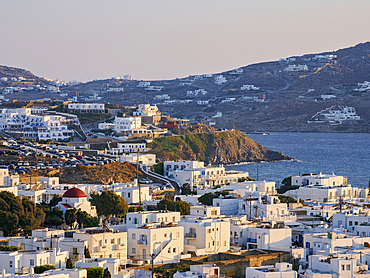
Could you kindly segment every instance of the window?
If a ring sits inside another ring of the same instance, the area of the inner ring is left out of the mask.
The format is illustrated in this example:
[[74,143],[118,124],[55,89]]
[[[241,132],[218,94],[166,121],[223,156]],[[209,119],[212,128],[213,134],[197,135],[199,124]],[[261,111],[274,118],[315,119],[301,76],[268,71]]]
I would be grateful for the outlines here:
[[156,234],[153,234],[153,240],[156,240]]
[[121,244],[121,238],[118,239],[118,244]]
[[136,239],[136,234],[133,233],[132,235],[132,239]]
[[167,237],[167,233],[165,233],[164,235],[165,239]]
[[350,264],[346,265],[346,270],[349,271],[350,269],[350,265],[348,265]]
[[9,267],[12,268],[13,266],[13,261],[9,261]]
[[173,216],[173,222],[175,222],[175,216]]
[[136,248],[132,248],[132,254],[136,254]]
[[34,266],[35,264],[34,263],[34,259],[30,259],[30,266]]
[[215,241],[212,241],[212,245],[214,246],[215,245]]
[[102,240],[99,241],[99,245],[101,248],[102,244]]
[[176,253],[176,248],[173,248],[173,253]]
[[352,226],[352,221],[349,221],[349,226]]
[[207,233],[211,233],[211,229],[207,229]]
[[115,239],[111,239],[111,244],[115,244]]
[[38,265],[42,265],[42,259],[40,259],[40,264]]
[[345,269],[345,265],[342,265],[342,271],[346,270]]
[[168,251],[168,253],[171,253],[171,248],[169,248]]

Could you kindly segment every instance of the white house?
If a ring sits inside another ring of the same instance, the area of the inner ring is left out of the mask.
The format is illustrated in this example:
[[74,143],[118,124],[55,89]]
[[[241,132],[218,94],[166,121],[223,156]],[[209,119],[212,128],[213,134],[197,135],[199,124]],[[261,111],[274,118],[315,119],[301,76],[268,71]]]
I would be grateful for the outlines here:
[[368,270],[368,266],[359,262],[361,255],[357,253],[348,253],[332,255],[328,256],[316,255],[310,256],[308,268],[304,274],[300,277],[307,278],[329,278],[333,277],[348,278],[365,278],[370,277],[370,271]]
[[75,267],[79,269],[82,269],[88,267],[101,267],[104,269],[108,268],[112,278],[124,278],[124,275],[120,274],[120,260],[116,258],[96,258],[92,259],[86,259],[83,261],[78,261],[75,263]]
[[146,87],[150,86],[150,82],[144,81],[140,81],[138,85],[136,86],[139,87]]
[[29,269],[36,266],[47,265],[53,265],[57,268],[65,268],[65,264],[68,257],[68,252],[66,251],[63,252],[56,249],[47,251],[43,250],[35,251],[0,251],[0,269],[4,270],[8,273],[19,274],[28,273]]
[[84,113],[105,113],[105,104],[103,103],[68,103],[68,110],[69,112]]
[[172,223],[176,223],[181,220],[180,219],[180,212],[158,211],[143,211],[139,212],[130,212],[126,214],[126,223],[127,229],[132,228],[138,228],[148,224],[160,224],[162,223],[167,224]]
[[22,137],[26,139],[34,139],[41,140],[39,139],[65,140],[69,139],[73,133],[65,124],[66,120],[65,117],[54,115],[44,115],[46,116],[34,115],[31,112],[31,108],[19,108],[11,109],[5,108],[0,110],[0,130],[8,133],[16,137]]
[[139,165],[144,166],[151,166],[155,164],[156,164],[156,155],[154,154],[145,154],[141,153],[137,154],[133,153],[131,154],[124,154],[120,156],[120,162],[124,162],[135,163],[136,165],[137,161],[139,161]]
[[231,74],[242,74],[243,73],[243,69],[241,68],[236,68],[238,69],[234,69],[230,72],[228,73]]
[[253,86],[255,85],[243,85],[241,88],[241,90],[247,90],[245,91],[254,90],[258,90],[261,88],[257,87]]
[[164,161],[164,175],[177,180],[181,184],[188,183],[195,191],[202,188],[208,187],[212,187],[218,185],[225,185],[225,184],[237,182],[239,178],[244,177],[248,177],[248,173],[242,172],[227,172],[223,166],[213,166],[209,165],[206,167],[204,166],[204,162],[192,161]]
[[141,117],[115,117],[115,118],[114,122],[115,126],[114,130],[118,132],[126,131],[130,131],[141,128]]
[[137,109],[133,113],[134,116],[146,116],[150,117],[151,116],[160,115],[160,113],[158,107],[155,105],[151,105],[148,103],[144,104],[142,104],[138,105]]
[[227,80],[224,76],[223,78],[223,75],[216,75],[214,79],[214,81],[217,85],[221,85],[227,82]]
[[[130,204],[137,204],[144,201],[149,201],[152,199],[150,193],[150,188],[149,186],[145,186],[141,185],[140,189],[140,191],[138,186],[126,186],[128,185],[121,186],[118,184],[114,184],[114,192],[124,198],[127,203]],[[141,194],[141,200],[139,197],[139,191]]]
[[220,271],[219,267],[213,264],[208,264],[204,265],[191,265],[190,267],[190,271],[183,272],[179,272],[177,271],[173,276],[173,278],[215,278],[220,277]]
[[129,153],[144,152],[148,151],[148,148],[146,148],[146,143],[144,142],[129,142],[125,143],[117,143],[117,148],[112,148],[112,153]]
[[138,260],[149,262],[153,259],[154,264],[172,263],[176,263],[180,262],[181,254],[184,250],[184,228],[175,224],[147,224],[139,228],[128,228],[128,258],[133,261]]
[[308,69],[307,65],[288,65],[288,67],[284,69],[284,71],[293,72],[308,71]]
[[262,278],[296,278],[298,277],[298,273],[292,269],[292,264],[284,262],[285,263],[276,263],[275,266],[267,266],[251,267],[247,267],[246,270],[246,278],[257,278],[255,277]]
[[73,233],[73,239],[77,241],[83,241],[87,242],[87,247],[90,253],[92,258],[115,258],[119,259],[121,264],[123,265],[127,263],[127,232],[120,232],[112,229],[102,228],[95,228],[93,229],[88,229]]
[[199,256],[200,255],[213,254],[221,252],[227,252],[230,248],[230,222],[228,218],[212,218],[196,217],[193,216],[189,217],[183,217],[178,223],[178,225],[184,227],[185,239],[184,245],[184,249],[185,253],[194,252]]

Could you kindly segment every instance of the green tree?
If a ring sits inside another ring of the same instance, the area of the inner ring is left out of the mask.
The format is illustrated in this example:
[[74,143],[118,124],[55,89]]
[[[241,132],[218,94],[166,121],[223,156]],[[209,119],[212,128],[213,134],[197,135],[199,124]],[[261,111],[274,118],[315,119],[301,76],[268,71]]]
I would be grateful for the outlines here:
[[213,203],[213,199],[218,197],[219,195],[216,194],[212,192],[208,193],[207,193],[203,195],[198,198],[198,201],[204,205],[211,206]]
[[103,278],[111,278],[111,274],[108,268],[106,268],[104,269]]
[[198,201],[204,205],[211,206],[213,205],[213,200],[214,198],[218,198],[221,195],[225,197],[226,196],[229,194],[227,191],[218,191],[220,192],[211,193],[213,192],[207,193],[203,195],[198,198]]
[[97,217],[91,217],[86,211],[82,211],[79,209],[76,214],[76,218],[77,222],[79,225],[79,227],[83,227],[82,226],[86,228],[91,227],[95,227],[99,226],[99,218]]
[[72,260],[68,258],[66,262],[66,268],[69,269],[73,269],[73,264]]
[[106,190],[98,194],[92,193],[91,196],[91,201],[92,205],[96,206],[97,211],[99,216],[103,216],[107,218],[111,216],[115,216],[124,217],[128,211],[128,206],[126,202],[123,198],[112,191],[110,190]]
[[84,257],[87,258],[91,258],[91,255],[88,248],[87,247],[86,245],[84,248]]
[[2,191],[0,194],[0,226],[5,236],[11,236],[15,235],[21,231],[24,235],[30,234],[33,229],[37,229],[43,221],[45,217],[43,210],[39,208],[31,201],[26,198],[22,199],[7,191]]
[[191,190],[191,186],[187,183],[186,183],[182,185],[181,190],[181,195],[190,195],[195,193]]
[[0,251],[15,251],[22,250],[22,248],[17,246],[16,246],[0,245]]
[[190,214],[190,204],[186,202],[180,200],[176,201],[174,201],[174,197],[172,196],[166,195],[164,199],[160,201],[157,205],[157,209],[160,210],[178,211],[182,215],[186,215]]
[[87,271],[87,278],[103,278],[103,275],[104,271],[103,267],[87,267],[85,268]]
[[61,201],[62,201],[62,197],[57,195],[54,195],[52,199],[50,200],[49,205],[50,207],[54,207],[55,206]]
[[290,196],[281,195],[277,195],[281,203],[296,203],[297,201],[297,200]]
[[57,268],[53,265],[39,265],[41,266],[36,266],[34,267],[34,271],[36,274],[40,274],[48,270],[55,269]]
[[77,218],[77,211],[74,207],[73,209],[68,209],[65,213],[65,223],[69,226],[72,230],[75,222],[76,222]]
[[60,208],[55,207],[51,210],[45,211],[46,215],[44,222],[44,226],[50,227],[51,228],[56,227],[62,225],[64,221],[63,218],[63,212],[58,209]]

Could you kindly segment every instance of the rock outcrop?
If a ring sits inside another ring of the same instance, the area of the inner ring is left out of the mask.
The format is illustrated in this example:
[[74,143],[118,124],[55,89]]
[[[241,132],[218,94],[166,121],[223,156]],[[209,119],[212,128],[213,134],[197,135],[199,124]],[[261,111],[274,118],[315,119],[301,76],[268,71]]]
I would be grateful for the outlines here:
[[219,131],[204,133],[191,134],[161,138],[157,138],[148,146],[152,148],[151,152],[154,152],[159,160],[198,160],[213,164],[230,164],[246,162],[291,160],[292,158],[284,155],[283,153],[270,150],[251,139],[239,130],[231,131]]

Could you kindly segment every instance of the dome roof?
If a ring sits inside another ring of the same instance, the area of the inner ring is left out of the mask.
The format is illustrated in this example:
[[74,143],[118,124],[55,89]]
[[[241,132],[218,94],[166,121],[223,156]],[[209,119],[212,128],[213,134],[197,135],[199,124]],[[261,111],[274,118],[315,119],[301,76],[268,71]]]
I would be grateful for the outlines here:
[[87,197],[83,191],[77,188],[73,187],[73,188],[68,189],[63,195],[62,197],[75,198],[80,198]]

